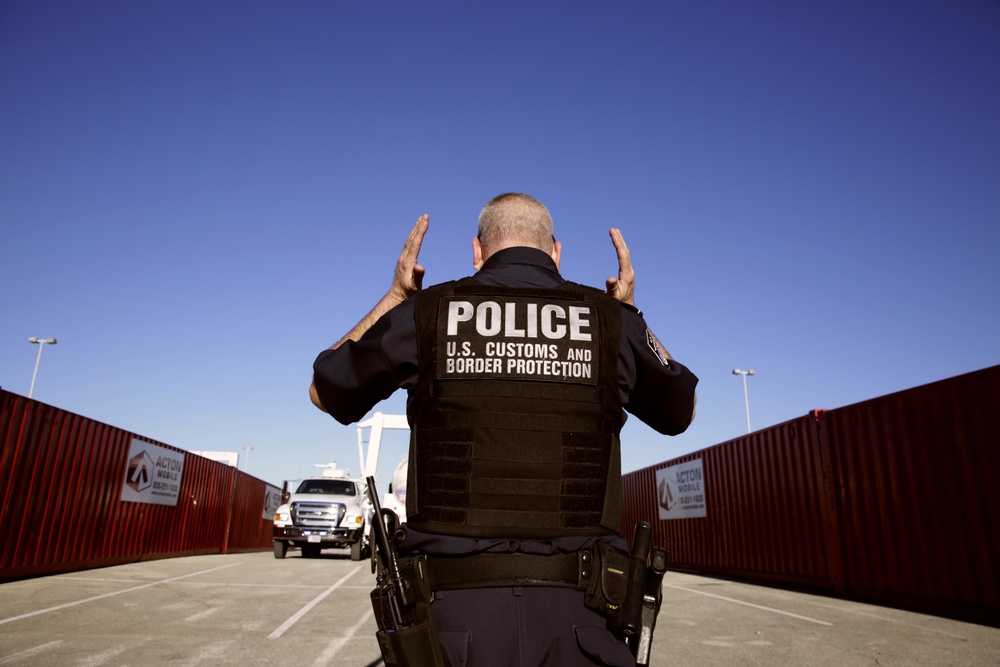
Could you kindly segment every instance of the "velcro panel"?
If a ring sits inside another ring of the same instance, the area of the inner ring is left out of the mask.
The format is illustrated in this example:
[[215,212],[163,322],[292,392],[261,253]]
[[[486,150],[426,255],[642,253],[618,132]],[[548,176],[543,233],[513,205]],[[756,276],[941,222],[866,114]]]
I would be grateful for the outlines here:
[[561,493],[561,485],[558,479],[493,478],[479,478],[477,482],[477,490],[480,494],[487,495],[532,496],[549,496],[558,497]]
[[607,434],[590,433],[586,434],[572,433],[565,436],[566,443],[563,449],[563,461],[567,464],[597,464],[602,466],[607,464],[610,452],[612,437]]
[[449,526],[454,525],[465,525],[468,518],[468,514],[467,510],[462,509],[434,506],[423,507],[420,512],[421,521],[425,523],[435,523]]
[[[563,466],[561,448],[562,434],[545,431],[521,431],[511,438],[511,431],[504,429],[476,429],[473,472],[473,492],[469,501],[469,520],[471,524],[491,527],[494,533],[521,535],[526,527],[551,530],[557,528],[561,501]],[[523,422],[523,415],[512,415],[505,422],[516,421]]]
[[421,458],[426,461],[434,461],[433,465],[422,465],[417,468],[417,482],[421,500],[417,509],[420,518],[425,521],[462,525],[466,523],[472,468],[472,429],[456,428],[430,428],[417,430],[417,447],[421,448]]
[[608,467],[611,461],[613,437],[607,434],[593,433],[577,433],[564,435],[562,475],[563,482],[561,500],[561,526],[566,529],[583,528],[591,528],[601,525],[607,487]]
[[[473,475],[477,480],[485,478],[497,477],[502,478],[514,478],[543,479],[558,480],[562,477],[563,467],[556,464],[534,464],[529,467],[522,463],[501,461],[476,461],[473,465]],[[555,495],[559,494],[560,490],[556,488]]]
[[[433,492],[445,492],[468,493],[470,488],[470,478],[466,475],[449,475],[438,473],[434,473],[423,477],[421,489]],[[463,506],[467,503],[463,502]]]
[[592,464],[566,464],[562,466],[562,475],[564,479],[576,481],[577,480],[583,480],[588,481],[598,479],[603,483],[606,478],[606,466],[594,463]]
[[446,417],[449,426],[459,428],[504,429],[522,431],[548,431],[570,433],[590,433],[604,430],[604,422],[600,418],[581,415],[542,415],[482,412],[450,412]]
[[584,402],[594,402],[599,395],[600,389],[592,386],[524,381],[451,380],[434,383],[432,390],[436,398],[446,398],[454,396],[483,396],[537,400],[550,400]]
[[[512,534],[530,534],[524,530],[524,526],[529,526],[536,534],[539,529],[546,531],[560,528],[559,514],[552,512],[527,512],[521,511],[515,512],[508,509],[495,510],[491,509],[470,509],[468,513],[469,523],[476,526],[512,529]],[[496,533],[495,529],[489,532]]]
[[507,510],[513,512],[534,512],[538,511],[551,512],[558,512],[560,508],[560,498],[557,494],[552,496],[528,495],[499,495],[477,494],[471,498],[470,509],[490,509]]
[[454,427],[450,428],[420,427],[416,433],[417,442],[424,448],[431,447],[434,453],[454,458],[468,458],[470,454],[469,449],[473,440],[474,434],[471,428]]
[[606,485],[604,480],[565,480],[562,485],[561,495],[568,496],[602,496],[605,490]]
[[567,512],[587,512],[596,513],[599,517],[603,507],[603,497],[571,496],[567,497],[565,496],[561,498],[561,508]]
[[599,521],[602,513],[598,512],[596,514],[592,512],[582,513],[563,512],[561,515],[561,528],[566,529],[584,530],[582,529],[594,530],[596,525],[599,525]]
[[501,461],[518,461],[527,464],[545,464],[562,465],[563,455],[560,446],[562,433],[528,432],[513,438],[508,431],[480,431],[476,433],[475,456],[476,460]]
[[468,477],[472,472],[472,443],[449,441],[439,442],[429,441],[420,444],[423,450],[420,455],[426,460],[432,460],[436,462],[431,470],[421,470],[425,479],[430,479],[440,476],[457,476]]

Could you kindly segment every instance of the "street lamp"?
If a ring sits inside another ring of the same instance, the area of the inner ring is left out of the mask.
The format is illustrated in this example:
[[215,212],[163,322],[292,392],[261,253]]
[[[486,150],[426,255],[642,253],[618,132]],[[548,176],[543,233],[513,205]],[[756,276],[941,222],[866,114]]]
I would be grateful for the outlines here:
[[45,344],[55,345],[58,341],[54,338],[40,339],[36,337],[29,337],[29,342],[33,344],[39,344],[39,351],[36,359],[36,363],[30,388],[28,398],[32,397],[43,348]]
[[750,414],[746,379],[748,375],[751,376],[755,375],[755,369],[741,370],[740,368],[736,368],[731,372],[735,375],[743,375],[743,386],[744,390],[746,411],[747,428],[748,435],[751,431]]
[[243,447],[246,453],[244,463],[243,472],[247,472],[249,457],[249,452],[255,449],[252,445]]

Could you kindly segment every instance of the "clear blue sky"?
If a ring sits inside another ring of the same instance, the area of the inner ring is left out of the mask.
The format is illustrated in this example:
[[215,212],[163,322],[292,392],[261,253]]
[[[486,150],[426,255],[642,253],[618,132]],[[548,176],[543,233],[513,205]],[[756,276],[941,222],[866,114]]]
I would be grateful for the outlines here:
[[[749,381],[751,418],[756,429],[1000,363],[1000,6],[990,0],[798,2],[353,2],[345,0],[100,2],[3,0],[0,17],[0,387],[27,396],[38,349],[28,336],[59,338],[43,355],[34,398],[184,449],[237,450],[253,445],[248,472],[275,484],[334,459],[358,472],[356,434],[313,408],[306,397],[314,356],[346,332],[386,290],[403,240],[418,214],[432,215],[422,259],[430,283],[471,273],[470,240],[481,204],[502,191],[527,191],[548,204],[564,247],[563,272],[570,279],[601,286],[617,267],[607,228],[622,227],[638,272],[637,303],[670,352],[701,376],[697,419],[685,435],[667,439],[631,419],[624,432],[626,472],[737,437],[745,432],[743,387],[733,367],[757,369]],[[399,393],[377,409],[402,413],[405,398]]]

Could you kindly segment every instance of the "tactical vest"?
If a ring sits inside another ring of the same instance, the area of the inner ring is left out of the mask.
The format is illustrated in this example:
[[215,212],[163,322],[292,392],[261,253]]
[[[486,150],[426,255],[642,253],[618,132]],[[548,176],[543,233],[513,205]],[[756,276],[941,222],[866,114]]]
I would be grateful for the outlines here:
[[621,490],[619,433],[624,421],[617,381],[621,307],[616,300],[592,288],[570,283],[551,289],[491,287],[469,278],[428,288],[417,294],[415,306],[419,368],[417,384],[411,389],[408,411],[412,419],[407,486],[407,512],[409,525],[426,532],[473,537],[532,538],[619,533],[620,526]]

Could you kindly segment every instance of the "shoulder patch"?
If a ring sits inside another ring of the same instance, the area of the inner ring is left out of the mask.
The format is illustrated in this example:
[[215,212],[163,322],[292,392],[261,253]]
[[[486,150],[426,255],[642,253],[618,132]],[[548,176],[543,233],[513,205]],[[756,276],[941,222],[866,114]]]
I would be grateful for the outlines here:
[[650,329],[646,328],[646,338],[648,346],[662,365],[669,366],[669,361],[666,357],[662,348]]

